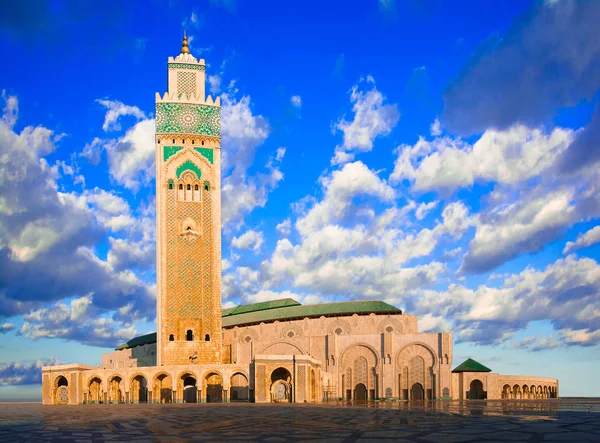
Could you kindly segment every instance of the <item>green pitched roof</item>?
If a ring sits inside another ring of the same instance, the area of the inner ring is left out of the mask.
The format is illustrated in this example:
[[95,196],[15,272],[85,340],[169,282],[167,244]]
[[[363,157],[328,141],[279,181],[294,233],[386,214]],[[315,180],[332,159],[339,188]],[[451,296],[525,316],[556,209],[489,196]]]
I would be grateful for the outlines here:
[[[222,309],[222,328],[231,328],[235,326],[249,325],[264,322],[280,321],[325,316],[348,316],[356,313],[365,315],[370,313],[385,314],[402,314],[400,309],[381,301],[358,301],[318,304],[304,306],[292,299],[288,298],[246,305],[241,305],[234,308]],[[152,343],[156,343],[156,332],[132,339],[118,347],[117,350],[125,349]]]
[[401,311],[395,307],[380,301],[354,301],[350,302],[329,303],[310,305],[296,305],[257,311],[250,311],[228,316],[223,318],[222,325],[224,328],[279,320],[300,319],[306,317],[316,317],[325,316],[344,315],[378,313],[401,313]]
[[240,305],[236,307],[231,309],[223,310],[222,316],[225,317],[227,316],[243,314],[253,312],[264,311],[272,309],[294,306],[302,306],[299,302],[290,298],[281,299],[263,302],[247,305]]
[[156,343],[157,339],[156,331],[155,333],[152,333],[134,338],[130,340],[116,348],[116,350],[131,348],[142,345]]
[[476,361],[470,358],[469,358],[453,370],[452,372],[456,373],[461,372],[491,372],[491,369],[490,369]]

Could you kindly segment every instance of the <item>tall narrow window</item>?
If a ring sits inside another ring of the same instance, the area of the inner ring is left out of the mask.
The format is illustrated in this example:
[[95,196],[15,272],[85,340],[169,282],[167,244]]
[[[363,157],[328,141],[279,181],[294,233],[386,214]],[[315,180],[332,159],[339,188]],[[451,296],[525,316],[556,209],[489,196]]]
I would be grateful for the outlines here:
[[179,190],[183,190],[183,184],[179,184]]
[[196,183],[194,190],[195,188],[195,191],[198,191],[199,189],[199,187]]
[[173,188],[173,184],[171,183],[168,184],[168,189],[172,190]]
[[187,190],[191,190],[191,186],[189,183],[187,186]]
[[187,330],[186,333],[186,340],[189,341],[193,341],[193,334],[192,330]]
[[204,185],[204,190],[206,191],[210,191],[210,186],[208,182],[205,182]]
[[169,341],[174,341],[174,336],[175,335],[171,334],[169,336]]
[[206,342],[210,341],[210,336],[211,335],[207,334],[205,336],[205,341],[208,341]]

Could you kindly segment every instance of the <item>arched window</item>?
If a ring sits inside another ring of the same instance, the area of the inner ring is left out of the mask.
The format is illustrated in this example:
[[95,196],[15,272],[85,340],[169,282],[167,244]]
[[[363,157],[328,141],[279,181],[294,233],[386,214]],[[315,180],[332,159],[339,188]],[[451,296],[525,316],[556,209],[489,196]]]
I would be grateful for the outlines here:
[[191,190],[191,185],[189,184],[187,184],[187,190]]
[[179,184],[179,190],[183,190],[183,184]]
[[173,188],[173,183],[169,183],[168,185],[168,189],[172,190]]
[[192,145],[196,144],[195,143],[194,139],[193,141],[192,139]]
[[175,335],[171,334],[169,336],[169,341],[174,341],[174,336]]
[[193,334],[192,330],[187,330],[186,333],[186,340],[189,341],[193,341]]
[[210,191],[210,184],[207,182],[205,182],[204,185],[204,190],[206,191]]
[[204,145],[204,141],[202,141],[201,144]]
[[196,183],[194,190],[197,191],[199,190],[199,187]]
[[205,341],[208,341],[206,342],[210,341],[210,336],[211,335],[207,334],[205,336]]
[[175,139],[172,140],[173,144],[175,144]]

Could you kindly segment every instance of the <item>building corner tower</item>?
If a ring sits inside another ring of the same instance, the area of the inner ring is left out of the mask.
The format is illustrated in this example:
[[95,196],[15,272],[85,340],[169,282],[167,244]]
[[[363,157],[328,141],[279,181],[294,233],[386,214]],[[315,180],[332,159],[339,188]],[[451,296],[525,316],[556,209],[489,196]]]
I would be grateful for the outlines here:
[[156,93],[156,133],[155,140],[156,158],[157,330],[157,366],[195,363],[221,363],[222,330],[221,323],[221,200],[220,151],[220,98],[205,97],[205,60],[197,59],[190,54],[185,34],[181,52],[176,58],[168,57],[168,90],[162,97]]

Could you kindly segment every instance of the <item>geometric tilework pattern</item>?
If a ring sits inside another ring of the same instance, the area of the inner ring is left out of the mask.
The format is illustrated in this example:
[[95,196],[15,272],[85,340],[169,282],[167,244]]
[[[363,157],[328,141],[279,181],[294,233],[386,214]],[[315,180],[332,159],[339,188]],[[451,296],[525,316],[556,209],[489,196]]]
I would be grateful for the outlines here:
[[297,375],[298,379],[297,383],[296,402],[302,402],[305,400],[306,380],[306,366],[299,366],[297,369]]
[[177,72],[177,86],[178,94],[182,94],[191,95],[196,93],[196,73],[192,72],[183,72],[179,71],[181,72]]
[[156,102],[156,133],[181,133],[200,134],[220,137],[220,107],[216,106],[178,103],[160,102]]
[[180,63],[169,63],[168,66],[169,69],[181,69],[196,70],[205,71],[205,66],[203,65],[192,64]]
[[368,363],[365,357],[357,357],[354,362],[354,374],[355,378],[354,383],[355,384],[363,383],[367,387],[369,386],[367,381],[368,375]]

